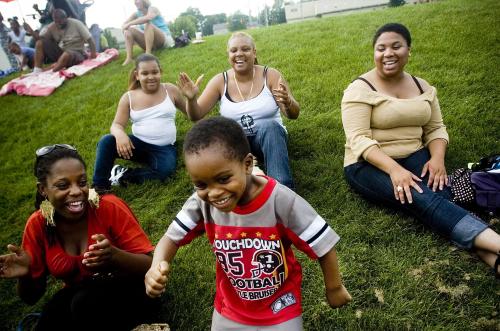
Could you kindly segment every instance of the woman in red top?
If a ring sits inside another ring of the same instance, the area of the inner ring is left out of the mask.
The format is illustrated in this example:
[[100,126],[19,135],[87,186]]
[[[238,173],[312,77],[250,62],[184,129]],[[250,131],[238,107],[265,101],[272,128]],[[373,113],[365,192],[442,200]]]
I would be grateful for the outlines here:
[[102,199],[88,187],[85,163],[73,146],[57,144],[40,148],[36,151],[35,174],[37,181],[37,196],[35,206],[40,209],[33,213],[28,220],[24,231],[22,246],[8,245],[10,254],[0,256],[0,278],[18,278],[18,293],[21,299],[29,304],[35,304],[46,291],[47,276],[51,275],[64,282],[65,286],[54,295],[45,305],[36,330],[128,330],[148,319],[148,314],[154,311],[158,303],[146,297],[143,279],[152,261],[150,253],[154,248],[130,209],[123,201],[112,195],[105,195]]

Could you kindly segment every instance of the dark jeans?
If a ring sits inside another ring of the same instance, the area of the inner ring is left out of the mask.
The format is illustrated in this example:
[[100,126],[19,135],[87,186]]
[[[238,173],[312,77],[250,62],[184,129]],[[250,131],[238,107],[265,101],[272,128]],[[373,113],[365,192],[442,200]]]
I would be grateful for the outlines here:
[[[135,147],[131,161],[137,162],[147,165],[147,167],[137,168],[130,168],[119,181],[123,182],[140,184],[147,180],[152,180],[157,179],[162,181],[166,179],[174,173],[176,165],[176,149],[174,145],[159,146],[146,143],[132,135],[129,135],[130,139]],[[119,158],[116,147],[116,141],[113,135],[109,134],[102,137],[98,143],[97,147],[96,158],[94,169],[93,183],[95,187],[106,189],[110,189],[110,181],[109,183],[110,172],[114,164],[115,159]]]
[[[361,161],[343,168],[348,183],[352,188],[368,200],[387,207],[398,209],[410,214],[439,234],[449,238],[459,247],[470,249],[473,245],[474,238],[488,226],[459,206],[450,201],[452,197],[450,187],[434,192],[427,186],[428,174],[418,184],[424,192],[419,194],[415,189],[411,189],[413,200],[412,204],[407,203],[403,204],[395,199],[393,186],[389,175],[365,161]],[[396,160],[401,166],[419,177],[423,167],[430,158],[430,153],[425,147],[406,158]]]
[[289,164],[289,160],[287,146],[287,134],[284,128],[278,123],[274,121],[270,121],[260,126],[255,136],[246,136],[250,145],[251,151],[259,160],[263,160],[266,175],[270,176],[289,188],[294,189],[294,184]]
[[142,278],[127,281],[115,279],[105,280],[89,280],[75,286],[63,288],[52,297],[45,306],[36,328],[37,331],[87,330],[130,330],[139,324],[153,322],[160,308],[160,300],[148,298],[145,292],[144,282]]

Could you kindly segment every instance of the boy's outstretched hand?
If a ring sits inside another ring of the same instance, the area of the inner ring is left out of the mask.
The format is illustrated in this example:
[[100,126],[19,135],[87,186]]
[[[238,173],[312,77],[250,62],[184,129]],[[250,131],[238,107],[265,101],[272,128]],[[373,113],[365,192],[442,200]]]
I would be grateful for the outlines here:
[[326,294],[327,300],[329,304],[332,308],[338,308],[342,306],[347,304],[348,302],[352,301],[352,297],[351,296],[348,292],[344,285],[341,285],[340,287],[333,289],[326,289]]
[[168,280],[168,276],[170,269],[168,262],[162,261],[157,265],[151,267],[146,274],[145,277],[146,294],[151,297],[155,298],[161,295],[165,290],[166,284]]

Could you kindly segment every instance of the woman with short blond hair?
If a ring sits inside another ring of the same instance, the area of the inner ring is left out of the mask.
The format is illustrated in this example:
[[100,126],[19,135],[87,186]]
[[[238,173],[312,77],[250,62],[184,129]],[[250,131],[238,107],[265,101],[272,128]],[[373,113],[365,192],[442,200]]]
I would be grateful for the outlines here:
[[181,73],[179,80],[179,86],[187,99],[186,110],[191,120],[195,121],[201,119],[213,109],[217,102],[220,102],[220,115],[235,120],[244,130],[251,148],[252,153],[263,163],[267,175],[276,179],[285,186],[294,189],[294,184],[290,168],[287,144],[288,140],[288,134],[282,120],[282,115],[290,119],[295,119],[299,116],[300,106],[293,96],[287,82],[281,73],[276,69],[258,64],[255,42],[249,34],[242,32],[236,32],[229,38],[227,46],[228,61],[231,68],[225,72],[215,75],[208,83],[204,90],[198,98],[200,77],[194,84],[186,73]]

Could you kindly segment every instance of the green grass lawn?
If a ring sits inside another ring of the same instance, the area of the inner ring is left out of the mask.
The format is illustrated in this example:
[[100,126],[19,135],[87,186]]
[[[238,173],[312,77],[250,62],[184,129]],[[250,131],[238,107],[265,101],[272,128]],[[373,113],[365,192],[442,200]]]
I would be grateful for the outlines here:
[[[450,0],[421,5],[413,5],[258,29],[250,31],[256,40],[259,63],[275,67],[284,74],[302,108],[299,120],[285,122],[288,129],[291,162],[298,193],[308,200],[340,235],[342,239],[337,247],[344,281],[354,300],[345,308],[333,310],[326,305],[322,276],[318,263],[298,253],[304,271],[303,292],[305,330],[500,330],[500,282],[494,278],[490,269],[473,254],[455,249],[448,241],[430,232],[411,218],[368,203],[350,190],[344,180],[342,167],[344,138],[340,113],[340,103],[343,91],[350,81],[373,67],[371,39],[377,27],[389,22],[401,22],[409,27],[413,38],[412,56],[406,70],[423,78],[437,88],[443,114],[451,139],[447,157],[448,170],[461,167],[494,151],[500,151],[499,79],[500,2],[493,0]],[[14,95],[0,97],[0,247],[3,254],[8,243],[20,243],[25,221],[33,210],[36,183],[33,173],[34,151],[39,146],[56,143],[67,143],[75,145],[88,163],[88,175],[92,175],[96,144],[100,136],[108,132],[120,97],[127,87],[128,72],[120,66],[124,58],[122,53],[120,59],[80,77],[67,81],[48,98],[21,97]],[[209,330],[214,292],[215,263],[207,240],[203,237],[180,249],[174,262],[161,317],[175,330]],[[192,190],[179,152],[178,172],[167,184],[156,182],[116,189],[116,193],[128,202],[153,242],[157,242]],[[164,81],[175,82],[180,71],[186,71],[192,78],[205,73],[204,87],[209,78],[229,67],[225,51],[228,36],[211,36],[205,43],[157,53],[162,62]],[[59,285],[52,280],[48,294],[34,307],[27,306],[17,298],[14,280],[0,280],[0,328],[13,331],[17,322],[25,313],[38,310]],[[184,133],[193,125],[181,115],[177,116],[178,146],[182,145]]]

